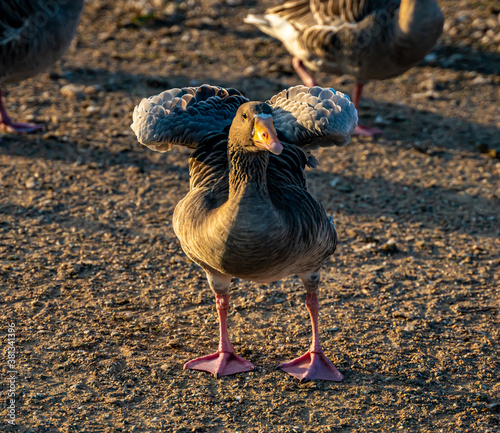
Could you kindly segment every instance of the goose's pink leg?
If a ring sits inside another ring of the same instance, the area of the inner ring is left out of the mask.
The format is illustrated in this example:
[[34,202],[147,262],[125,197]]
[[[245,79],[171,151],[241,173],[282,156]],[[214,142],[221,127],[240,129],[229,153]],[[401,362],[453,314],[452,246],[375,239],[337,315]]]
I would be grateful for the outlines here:
[[220,339],[218,351],[213,354],[191,360],[184,365],[184,369],[189,369],[205,371],[211,373],[217,378],[224,376],[254,370],[253,364],[236,354],[229,340],[227,330],[227,314],[229,306],[229,294],[216,294],[216,305],[219,318],[220,332]]
[[0,131],[3,131],[13,133],[28,133],[36,131],[43,129],[43,126],[32,123],[19,123],[13,122],[7,113],[4,105],[2,99],[2,93],[0,89]]
[[312,325],[312,343],[308,352],[300,357],[288,362],[282,363],[279,368],[297,378],[301,381],[312,380],[342,381],[343,376],[329,360],[324,354],[320,343],[318,327],[318,321],[319,305],[317,296],[317,292],[309,292],[306,298],[306,306],[310,314]]
[[[357,136],[371,136],[384,134],[382,130],[375,127],[369,127],[358,124],[354,131],[352,135]],[[353,102],[359,113],[359,105],[361,98],[362,92],[364,85],[360,83],[356,83],[354,87],[353,96]]]
[[313,87],[317,85],[317,84],[313,77],[306,69],[302,61],[297,57],[293,57],[292,60],[292,64],[296,72],[299,76],[303,82],[305,86],[309,87]]

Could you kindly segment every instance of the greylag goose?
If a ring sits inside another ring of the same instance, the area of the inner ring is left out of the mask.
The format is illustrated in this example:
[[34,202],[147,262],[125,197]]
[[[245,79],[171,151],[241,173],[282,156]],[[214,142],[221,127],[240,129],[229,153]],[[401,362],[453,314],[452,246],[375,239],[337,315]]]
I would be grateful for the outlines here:
[[173,89],[142,101],[134,110],[132,128],[141,143],[154,150],[164,152],[176,144],[195,149],[189,158],[190,191],[176,206],[173,217],[174,230],[186,255],[205,270],[210,287],[215,294],[220,330],[219,348],[216,353],[189,361],[184,368],[209,372],[218,377],[252,370],[255,366],[235,353],[228,336],[227,321],[231,277],[261,282],[275,281],[291,274],[298,274],[306,289],[306,305],[312,321],[312,344],[307,353],[296,359],[280,365],[281,369],[302,380],[342,380],[342,375],[326,357],[321,347],[318,329],[318,292],[320,269],[323,263],[335,250],[337,240],[335,228],[322,206],[307,190],[304,170],[306,165],[316,165],[311,151],[319,147],[347,144],[357,123],[357,111],[346,96],[331,89],[299,86],[282,91],[266,102],[250,102],[237,90],[205,85],[198,88]]
[[[69,46],[75,34],[83,6],[84,0],[3,0],[0,4],[0,87],[5,83],[16,83],[44,71],[60,58]],[[41,129],[40,125],[29,123],[15,123],[8,115],[2,100],[2,94],[0,89],[0,129],[10,132],[25,133]]]
[[[316,86],[315,80],[308,71],[322,71],[335,74],[345,74],[354,75],[356,82],[353,93],[354,106],[358,109],[364,84],[371,80],[380,80],[399,75],[420,61],[434,46],[442,31],[444,19],[436,0],[293,0],[267,10],[264,15],[248,15],[244,21],[256,26],[265,33],[280,40],[293,56],[293,67],[306,86]],[[366,127],[359,125],[353,134],[370,136],[382,133],[380,129]]]

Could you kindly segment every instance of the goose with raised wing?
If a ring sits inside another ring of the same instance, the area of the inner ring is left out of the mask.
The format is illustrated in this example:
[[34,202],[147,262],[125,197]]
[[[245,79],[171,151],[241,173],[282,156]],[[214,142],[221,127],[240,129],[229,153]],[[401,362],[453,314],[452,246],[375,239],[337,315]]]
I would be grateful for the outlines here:
[[0,4],[0,130],[16,133],[26,133],[42,129],[42,126],[31,123],[24,123],[14,122],[9,116],[3,103],[1,88],[4,83],[16,83],[39,74],[47,69],[62,56],[69,46],[76,32],[83,6],[85,0],[2,0]]
[[304,172],[306,165],[314,166],[317,162],[311,152],[320,147],[347,144],[357,123],[357,111],[346,96],[332,89],[298,86],[283,91],[266,102],[251,102],[237,90],[205,85],[198,88],[173,89],[144,100],[135,108],[132,127],[141,143],[156,151],[168,151],[174,144],[194,149],[189,159],[190,191],[176,206],[173,217],[174,230],[186,255],[205,270],[210,287],[215,294],[220,328],[219,348],[215,353],[187,362],[185,368],[210,372],[217,377],[248,371],[254,368],[250,362],[236,354],[228,336],[227,323],[230,284],[232,277],[259,282],[272,282],[296,273],[302,281],[306,291],[306,305],[312,321],[312,341],[310,349],[301,357],[280,365],[281,369],[302,380],[318,379],[340,381],[343,376],[325,356],[321,347],[318,328],[318,293],[320,270],[323,263],[335,250],[337,241],[335,226],[320,203],[308,192]]
[[[363,87],[369,80],[381,80],[396,76],[404,72],[419,62],[432,50],[442,31],[444,19],[436,0],[291,0],[281,5],[268,9],[264,15],[248,15],[244,21],[256,26],[265,33],[280,40],[293,57],[292,62],[295,70],[306,86],[315,86],[316,82],[310,72],[321,71],[339,75],[344,74],[353,75],[356,81],[353,93],[353,102],[358,110]],[[381,134],[382,130],[359,125],[354,134],[367,136]]]

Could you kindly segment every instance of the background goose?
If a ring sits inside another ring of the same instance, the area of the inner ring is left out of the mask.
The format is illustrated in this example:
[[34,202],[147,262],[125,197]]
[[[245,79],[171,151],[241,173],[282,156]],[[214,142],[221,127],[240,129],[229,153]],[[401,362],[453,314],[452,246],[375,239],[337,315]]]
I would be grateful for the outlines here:
[[307,290],[306,305],[311,317],[313,334],[311,347],[305,355],[280,365],[281,369],[302,380],[318,379],[340,381],[343,377],[322,352],[318,331],[318,290],[320,269],[325,259],[334,252],[337,240],[335,228],[322,206],[307,190],[304,172],[306,164],[314,165],[315,161],[310,152],[318,147],[347,144],[357,123],[357,111],[346,96],[331,89],[299,86],[283,91],[266,102],[250,102],[236,90],[205,85],[198,88],[173,89],[144,100],[134,110],[132,127],[141,143],[154,150],[167,151],[175,144],[195,149],[189,160],[190,192],[176,206],[173,218],[174,230],[186,254],[206,271],[209,284],[215,294],[220,327],[220,341],[217,353],[189,361],[183,368],[212,372],[216,377],[252,370],[254,365],[236,354],[228,338],[227,327],[228,295],[232,276],[259,282],[271,282],[296,273]]
[[[354,75],[356,82],[353,93],[353,102],[358,110],[364,84],[370,80],[382,80],[401,74],[420,61],[434,46],[442,31],[444,19],[441,11],[435,0],[291,0],[282,5],[267,10],[264,16],[247,15],[245,22],[255,25],[262,31],[280,40],[293,56],[293,66],[307,87],[317,85],[308,70]],[[358,135],[372,135],[382,133],[379,129],[360,126],[354,132]]]
[[5,83],[17,82],[33,76],[49,68],[54,62],[60,58],[69,46],[75,34],[83,6],[84,0],[3,0],[0,4],[0,130],[22,133],[41,129],[41,126],[30,123],[15,123],[8,115],[2,101],[1,86]]

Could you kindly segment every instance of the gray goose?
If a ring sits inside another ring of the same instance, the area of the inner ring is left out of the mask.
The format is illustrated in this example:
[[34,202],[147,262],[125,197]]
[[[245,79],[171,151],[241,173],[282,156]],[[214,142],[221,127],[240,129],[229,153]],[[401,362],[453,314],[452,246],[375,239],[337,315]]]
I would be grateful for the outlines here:
[[8,115],[2,101],[1,86],[5,83],[15,83],[36,75],[47,69],[62,56],[69,46],[75,34],[83,6],[84,0],[3,0],[0,4],[0,129],[9,132],[26,133],[41,129],[40,125],[29,123],[15,123]]
[[132,128],[140,142],[153,150],[164,152],[176,144],[194,149],[189,159],[190,191],[176,206],[173,217],[174,230],[186,255],[205,270],[209,285],[215,294],[220,328],[219,348],[216,353],[189,361],[184,368],[209,372],[218,377],[252,370],[255,366],[235,353],[228,336],[227,321],[231,277],[261,282],[274,281],[295,273],[302,281],[307,292],[306,303],[312,322],[312,344],[307,353],[296,359],[280,365],[281,369],[302,380],[342,380],[342,375],[325,356],[321,347],[318,330],[318,289],[321,264],[335,251],[337,240],[335,227],[320,203],[307,190],[304,169],[307,164],[313,166],[317,162],[310,152],[319,147],[347,144],[357,123],[357,111],[348,98],[332,89],[298,86],[283,91],[266,102],[250,102],[237,90],[205,85],[198,88],[172,89],[142,101],[134,110]]
[[[308,71],[322,71],[335,74],[345,74],[354,75],[356,82],[353,94],[353,102],[358,110],[363,87],[369,80],[382,80],[401,74],[423,59],[434,46],[442,31],[444,19],[436,0],[293,0],[267,10],[264,15],[248,15],[244,21],[256,26],[265,33],[280,40],[293,56],[293,67],[306,86],[316,86],[315,80]],[[380,129],[366,127],[359,125],[353,134],[370,136],[382,133]]]

